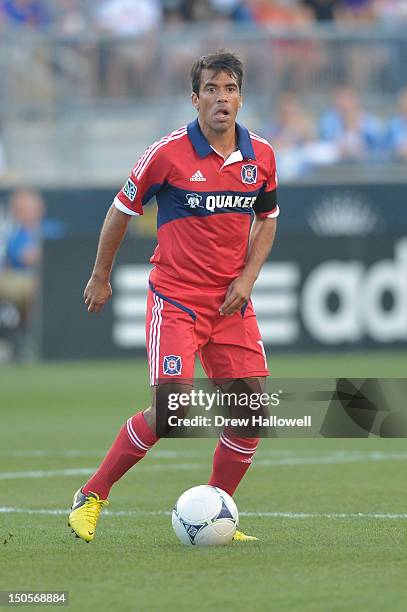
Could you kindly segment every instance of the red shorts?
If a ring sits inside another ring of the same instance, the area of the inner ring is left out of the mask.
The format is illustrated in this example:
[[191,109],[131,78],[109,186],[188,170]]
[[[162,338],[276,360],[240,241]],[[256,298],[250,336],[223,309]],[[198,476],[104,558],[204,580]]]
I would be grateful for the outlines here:
[[265,376],[269,374],[265,353],[252,303],[231,316],[220,316],[219,309],[225,298],[226,289],[202,291],[194,287],[180,285],[171,281],[155,280],[153,272],[148,295],[146,322],[146,341],[150,375],[150,384],[154,385],[160,380],[193,379],[195,360],[197,353],[208,378],[239,378],[253,376]]

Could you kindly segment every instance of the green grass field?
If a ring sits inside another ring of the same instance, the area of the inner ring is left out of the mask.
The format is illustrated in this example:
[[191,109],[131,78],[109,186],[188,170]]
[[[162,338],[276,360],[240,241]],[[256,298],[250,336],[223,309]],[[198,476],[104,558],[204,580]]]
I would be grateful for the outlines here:
[[[0,590],[69,590],[71,610],[153,611],[250,610],[347,611],[406,610],[407,520],[406,498],[407,446],[404,439],[263,439],[255,461],[236,496],[242,529],[259,537],[259,543],[232,544],[224,548],[187,548],[178,543],[172,531],[169,513],[182,490],[207,481],[215,440],[164,440],[112,490],[109,512],[101,517],[96,540],[88,545],[74,538],[67,526],[67,510],[74,492],[97,465],[125,418],[148,405],[149,395],[144,361],[119,361],[0,367],[0,390],[1,418],[0,483]],[[275,377],[313,377],[356,376],[406,377],[407,354],[369,354],[315,357],[276,357],[271,361]]]

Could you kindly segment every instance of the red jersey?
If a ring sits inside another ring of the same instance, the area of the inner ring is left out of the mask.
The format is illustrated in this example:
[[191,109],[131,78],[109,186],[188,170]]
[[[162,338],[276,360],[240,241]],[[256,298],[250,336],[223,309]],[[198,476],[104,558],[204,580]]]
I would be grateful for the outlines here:
[[181,128],[151,145],[138,160],[125,184],[113,202],[119,210],[131,215],[143,215],[143,207],[155,195],[158,207],[157,228],[158,244],[150,261],[154,264],[153,281],[157,281],[161,278],[204,288],[215,288],[226,287],[240,274],[246,262],[252,212],[261,217],[276,217],[279,213],[276,196],[277,183],[275,157],[271,145],[264,139],[250,132],[244,127],[237,124],[238,149],[226,160],[212,148],[200,129],[199,122],[195,120],[187,126]]

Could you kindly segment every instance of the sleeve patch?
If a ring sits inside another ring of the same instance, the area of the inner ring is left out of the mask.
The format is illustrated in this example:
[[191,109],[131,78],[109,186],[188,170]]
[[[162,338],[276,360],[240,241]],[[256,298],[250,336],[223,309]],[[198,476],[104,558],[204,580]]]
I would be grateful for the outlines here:
[[123,188],[122,187],[122,191],[127,198],[132,202],[135,200],[137,193],[137,187],[130,178],[128,178]]

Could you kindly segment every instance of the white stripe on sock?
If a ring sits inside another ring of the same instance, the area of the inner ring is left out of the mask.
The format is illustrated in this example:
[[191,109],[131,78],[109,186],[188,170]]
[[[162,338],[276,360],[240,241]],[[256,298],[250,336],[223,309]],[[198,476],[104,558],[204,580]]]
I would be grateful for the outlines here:
[[132,429],[131,420],[132,419],[128,419],[127,424],[127,432],[130,439],[133,444],[138,447],[141,451],[146,452],[150,449],[147,447],[143,444],[135,433],[133,427]]
[[238,452],[250,455],[254,454],[257,448],[257,444],[254,448],[250,449],[245,448],[238,445],[229,439],[223,434],[221,434],[220,438],[221,442],[230,448]]

